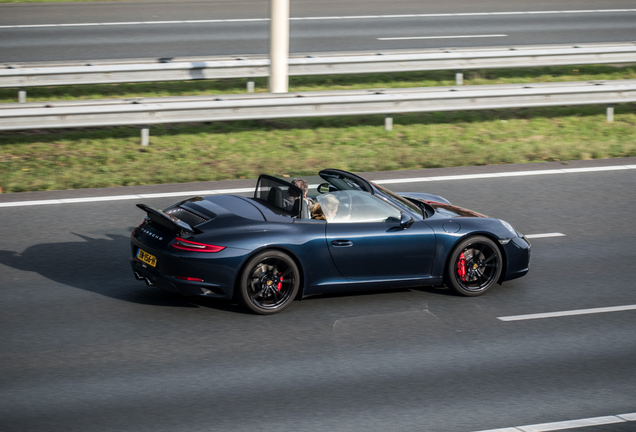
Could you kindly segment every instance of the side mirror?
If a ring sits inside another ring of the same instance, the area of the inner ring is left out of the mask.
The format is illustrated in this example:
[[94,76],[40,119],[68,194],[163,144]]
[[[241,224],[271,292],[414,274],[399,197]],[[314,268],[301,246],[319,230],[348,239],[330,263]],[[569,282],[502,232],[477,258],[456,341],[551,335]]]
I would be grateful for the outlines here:
[[322,183],[317,187],[317,191],[321,194],[324,194],[332,192],[337,191],[337,189],[328,183]]
[[406,213],[402,212],[401,214],[400,221],[400,227],[405,229],[411,227],[414,222],[414,219]]

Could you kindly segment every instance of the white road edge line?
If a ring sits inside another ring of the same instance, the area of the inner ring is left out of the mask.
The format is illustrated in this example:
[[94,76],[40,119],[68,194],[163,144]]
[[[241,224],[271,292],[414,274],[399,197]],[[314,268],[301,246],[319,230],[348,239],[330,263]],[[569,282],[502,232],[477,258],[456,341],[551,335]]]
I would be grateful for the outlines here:
[[558,169],[550,170],[545,170],[523,171],[495,173],[476,174],[449,176],[427,177],[399,179],[375,180],[374,183],[381,184],[411,183],[433,181],[462,180],[507,177],[516,177],[538,175],[565,174],[580,173],[636,169],[636,165],[620,165],[616,166],[595,167],[583,168]]
[[636,310],[636,305],[626,305],[622,306],[618,306],[595,308],[574,310],[554,312],[511,316],[497,317],[498,320],[506,322],[537,319],[570,316],[592,314],[612,312],[634,310]]
[[589,418],[566,421],[529,425],[477,431],[475,432],[548,432],[568,429],[619,423],[636,420],[636,413],[631,413],[612,416],[606,416]]
[[385,41],[398,40],[411,40],[434,39],[448,39],[471,38],[482,38],[505,37],[509,36],[505,34],[491,34],[489,35],[461,35],[439,36],[433,36],[411,37],[395,37],[377,38],[377,40]]
[[[616,166],[543,170],[478,174],[448,176],[377,180],[373,183],[382,184],[419,183],[419,182],[465,180],[491,178],[498,178],[515,177],[539,175],[562,174],[572,174],[623,170],[636,169],[636,165],[620,165]],[[140,194],[94,197],[60,199],[6,202],[0,202],[0,208],[7,207],[16,207],[40,205],[62,204],[92,202],[125,200],[138,199],[147,199],[171,197],[188,196],[201,196],[217,194],[242,193],[253,191],[253,188],[239,188],[233,189],[206,190],[147,194]]]
[[[528,11],[506,12],[484,12],[421,14],[387,15],[353,16],[335,16],[313,17],[291,17],[289,21],[326,20],[348,20],[371,19],[396,18],[418,18],[441,17],[487,16],[510,15],[560,14],[583,14],[606,13],[615,13],[636,12],[636,9],[602,9],[600,10],[573,10],[551,11]],[[91,26],[145,25],[178,24],[221,23],[258,22],[266,22],[270,20],[269,18],[247,18],[243,19],[225,19],[191,20],[157,21],[125,22],[81,23],[39,24],[7,25],[0,26],[0,29],[19,28],[64,27]]]
[[546,238],[557,237],[561,237],[566,236],[565,234],[561,233],[544,233],[542,234],[533,234],[525,235],[526,238],[531,239]]

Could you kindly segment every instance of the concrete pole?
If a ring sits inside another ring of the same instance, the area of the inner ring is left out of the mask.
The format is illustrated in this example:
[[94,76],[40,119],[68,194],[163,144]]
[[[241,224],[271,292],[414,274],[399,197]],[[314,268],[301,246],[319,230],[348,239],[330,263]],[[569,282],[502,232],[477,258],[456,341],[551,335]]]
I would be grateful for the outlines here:
[[456,71],[456,86],[463,85],[463,72],[461,71]]
[[269,91],[272,93],[288,93],[288,67],[289,45],[289,26],[290,0],[270,0],[271,4],[270,45],[270,56],[271,64],[270,68]]
[[149,126],[142,126],[141,129],[141,145],[144,146],[148,146],[149,144]]
[[393,119],[392,115],[388,114],[387,114],[385,118],[385,131],[392,131],[393,127]]

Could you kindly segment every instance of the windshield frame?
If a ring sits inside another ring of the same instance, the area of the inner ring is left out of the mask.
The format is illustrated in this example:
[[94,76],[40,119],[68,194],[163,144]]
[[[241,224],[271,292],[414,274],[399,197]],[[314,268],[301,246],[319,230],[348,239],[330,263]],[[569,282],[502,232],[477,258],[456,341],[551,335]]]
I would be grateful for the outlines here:
[[375,183],[371,182],[371,184],[379,194],[375,194],[379,196],[382,195],[386,197],[392,201],[397,204],[403,209],[408,211],[409,213],[417,215],[420,219],[425,219],[426,215],[422,208],[410,201],[396,193]]

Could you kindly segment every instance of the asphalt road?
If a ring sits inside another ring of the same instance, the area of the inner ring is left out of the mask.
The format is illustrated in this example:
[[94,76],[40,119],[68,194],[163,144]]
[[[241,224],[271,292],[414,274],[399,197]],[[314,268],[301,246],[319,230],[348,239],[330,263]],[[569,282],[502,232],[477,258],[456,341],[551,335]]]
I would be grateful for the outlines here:
[[[636,310],[509,322],[496,319],[503,316],[636,304],[634,273],[636,234],[633,224],[636,207],[636,169],[627,170],[395,184],[391,190],[439,193],[459,205],[505,219],[526,234],[561,232],[565,237],[533,239],[532,268],[526,277],[498,286],[479,298],[460,298],[442,289],[428,288],[309,298],[270,318],[248,314],[229,302],[186,298],[157,290],[134,280],[129,265],[129,232],[144,216],[132,200],[0,208],[0,430],[5,432],[90,431],[435,431],[464,432],[636,412]],[[0,195],[0,202],[252,186],[252,180],[233,182]],[[636,164],[636,158],[598,161],[448,169],[370,174],[376,179]],[[580,430],[585,432],[634,431],[635,421]],[[145,199],[147,203],[161,208],[180,198]]]
[[[587,0],[530,1],[526,0],[468,2],[457,0],[438,2],[427,0],[363,0],[291,0],[291,37],[290,52],[295,53],[309,53],[343,51],[381,51],[436,48],[621,42],[634,40],[636,13],[634,0],[606,0],[602,2]],[[0,4],[0,63],[47,61],[134,58],[163,58],[197,56],[268,54],[269,50],[269,0],[205,1],[175,1],[140,0],[132,2],[45,3]],[[550,12],[539,14],[518,14],[537,11]],[[607,12],[616,9],[631,9],[631,11]],[[558,11],[584,11],[580,13],[562,13]],[[392,39],[413,37],[430,39]],[[437,16],[404,16],[422,14]],[[231,20],[220,22],[209,22],[209,20]],[[203,20],[208,22],[181,22]]]

